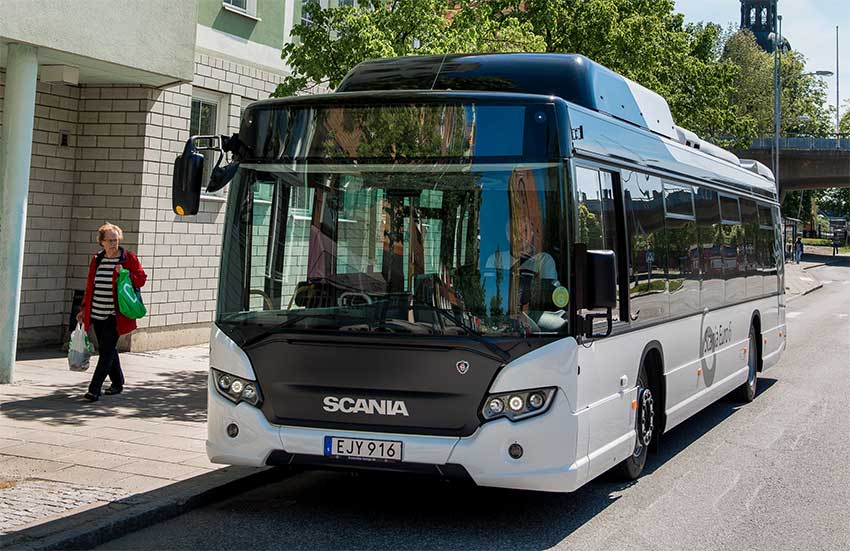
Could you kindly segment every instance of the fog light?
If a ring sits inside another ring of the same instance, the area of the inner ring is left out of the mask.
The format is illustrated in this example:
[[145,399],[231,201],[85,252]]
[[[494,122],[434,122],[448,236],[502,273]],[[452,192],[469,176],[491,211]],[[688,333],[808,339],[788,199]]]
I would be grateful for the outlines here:
[[544,395],[540,393],[532,393],[528,399],[528,403],[531,408],[536,409],[540,408],[544,405],[545,399]]
[[504,404],[501,399],[495,398],[489,401],[488,407],[491,413],[496,414],[501,413],[504,409]]
[[518,412],[522,410],[524,406],[524,402],[521,396],[511,396],[508,403],[511,410]]
[[244,387],[244,385],[241,381],[237,380],[234,380],[231,385],[230,388],[233,393],[237,395],[241,393]]
[[516,459],[520,459],[523,455],[523,450],[522,446],[518,443],[513,443],[508,447],[508,452],[511,458]]
[[226,432],[229,437],[234,438],[238,435],[239,430],[237,425],[234,423],[230,423],[226,428]]

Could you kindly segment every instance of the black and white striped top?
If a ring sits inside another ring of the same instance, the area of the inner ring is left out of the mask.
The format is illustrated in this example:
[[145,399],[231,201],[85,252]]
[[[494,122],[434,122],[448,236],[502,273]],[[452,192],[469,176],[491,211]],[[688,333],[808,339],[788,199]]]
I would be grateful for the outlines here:
[[104,256],[98,266],[94,279],[94,283],[91,312],[91,318],[97,320],[103,320],[115,313],[115,306],[113,288],[113,272],[120,259],[119,257],[113,258],[108,258]]

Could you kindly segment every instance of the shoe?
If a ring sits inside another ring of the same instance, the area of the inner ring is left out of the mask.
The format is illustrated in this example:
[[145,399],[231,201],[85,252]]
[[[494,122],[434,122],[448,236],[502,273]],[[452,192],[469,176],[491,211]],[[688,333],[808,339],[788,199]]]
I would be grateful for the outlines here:
[[116,389],[111,386],[105,390],[104,394],[109,395],[113,395],[120,394],[123,390],[123,388]]
[[90,402],[95,402],[99,400],[99,396],[96,395],[89,392],[85,392],[84,399]]

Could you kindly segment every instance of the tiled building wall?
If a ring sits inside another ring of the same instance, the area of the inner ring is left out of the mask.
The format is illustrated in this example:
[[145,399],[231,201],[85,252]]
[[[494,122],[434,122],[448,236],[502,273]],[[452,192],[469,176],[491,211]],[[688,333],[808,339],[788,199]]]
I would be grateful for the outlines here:
[[191,83],[155,92],[148,104],[145,138],[138,250],[142,260],[151,258],[150,285],[146,297],[149,315],[141,320],[140,331],[133,335],[131,345],[134,350],[204,341],[208,337],[210,323],[214,316],[225,207],[224,195],[203,198],[198,216],[178,217],[171,211],[171,183],[174,159],[180,154],[189,135],[192,97],[199,94],[218,99],[219,132],[228,134],[238,132],[242,108],[250,101],[267,98],[281,80],[280,76],[248,66],[202,54],[196,54],[195,80]]
[[[171,179],[173,163],[188,137],[193,90],[202,89],[220,98],[221,133],[237,133],[242,107],[251,101],[268,97],[282,78],[275,74],[197,53],[195,82],[165,89],[120,85],[72,87],[39,83],[35,119],[19,336],[20,347],[61,341],[68,319],[74,290],[83,290],[91,255],[97,251],[96,229],[106,221],[120,225],[125,233],[125,246],[137,252],[150,278],[143,294],[149,312],[128,344],[135,350],[205,341],[214,313],[225,196],[203,198],[199,215],[182,219],[171,212]],[[0,115],[2,111],[4,73],[0,72]],[[67,145],[59,145],[62,134],[67,135]]]

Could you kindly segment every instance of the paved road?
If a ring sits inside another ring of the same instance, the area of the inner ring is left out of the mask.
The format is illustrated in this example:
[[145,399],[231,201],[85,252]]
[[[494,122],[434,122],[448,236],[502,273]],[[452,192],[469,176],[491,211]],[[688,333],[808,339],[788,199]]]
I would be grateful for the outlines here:
[[641,549],[736,550],[747,549],[850,549],[850,281],[850,266],[817,268],[817,276],[825,282],[824,289],[789,303],[789,349],[780,364],[760,379],[760,393],[755,402],[743,407],[726,401],[714,405],[666,435],[661,455],[650,457],[647,474],[629,486],[604,477],[567,496],[474,488],[413,478],[307,473],[188,514],[106,544],[105,549],[367,548],[438,549]]

